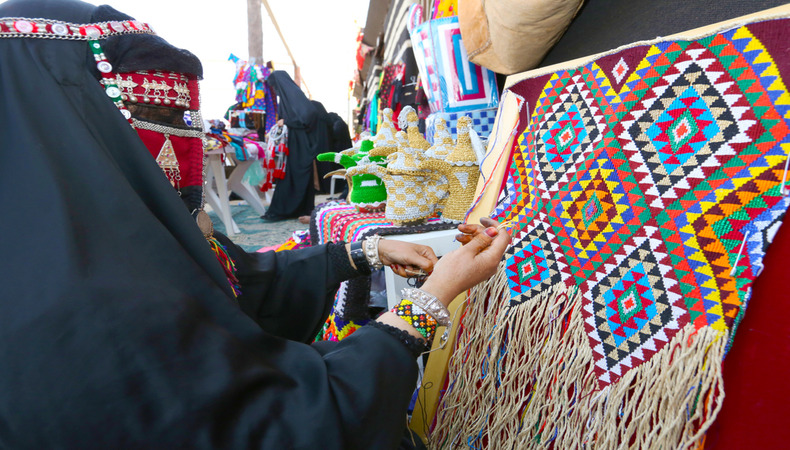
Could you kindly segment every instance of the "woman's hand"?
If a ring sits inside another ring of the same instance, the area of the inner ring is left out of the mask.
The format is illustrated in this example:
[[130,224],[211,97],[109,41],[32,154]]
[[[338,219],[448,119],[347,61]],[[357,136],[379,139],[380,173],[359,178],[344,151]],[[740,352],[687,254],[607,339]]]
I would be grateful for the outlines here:
[[459,230],[465,233],[462,242],[463,246],[443,256],[441,260],[437,263],[431,275],[424,284],[421,289],[435,296],[446,306],[459,294],[490,278],[496,271],[498,265],[510,241],[511,237],[505,229],[497,230],[495,221],[485,218],[480,221],[487,227],[465,224],[459,225]]
[[488,217],[482,217],[480,220],[482,226],[478,225],[463,223],[458,225],[458,229],[461,233],[456,236],[456,240],[465,246],[469,241],[470,242],[475,234],[481,232],[488,227],[492,227],[497,228],[499,224],[495,220]]
[[395,273],[402,277],[408,277],[416,275],[422,271],[426,273],[432,272],[438,260],[433,250],[428,246],[416,244],[395,240],[381,239],[378,244],[379,256],[382,263],[386,266],[390,266]]

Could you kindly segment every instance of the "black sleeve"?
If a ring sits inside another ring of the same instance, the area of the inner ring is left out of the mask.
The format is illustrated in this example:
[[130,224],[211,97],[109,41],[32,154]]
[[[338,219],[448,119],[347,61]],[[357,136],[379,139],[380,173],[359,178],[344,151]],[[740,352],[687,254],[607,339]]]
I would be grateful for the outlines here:
[[360,274],[350,265],[343,243],[322,245],[296,250],[280,252],[247,253],[222,234],[215,232],[215,236],[235,262],[241,291],[238,301],[242,310],[269,333],[289,339],[304,342],[312,342],[330,311],[334,296],[340,283]]

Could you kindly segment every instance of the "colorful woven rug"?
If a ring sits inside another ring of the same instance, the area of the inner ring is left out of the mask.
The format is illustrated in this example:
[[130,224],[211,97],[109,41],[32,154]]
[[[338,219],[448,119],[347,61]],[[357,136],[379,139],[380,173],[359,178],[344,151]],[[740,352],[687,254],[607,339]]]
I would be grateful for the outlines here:
[[447,225],[438,218],[429,219],[426,224],[410,227],[404,227],[396,226],[385,218],[384,212],[372,213],[359,213],[355,207],[344,202],[329,202],[316,207],[311,218],[311,239],[314,245],[332,242],[352,242],[360,240],[369,230],[391,228],[386,234],[406,234],[433,231],[454,228],[454,225]]
[[790,100],[784,80],[790,77],[790,21],[781,18],[734,25],[691,38],[638,44],[595,57],[587,62],[528,77],[509,89],[523,100],[510,165],[493,218],[512,222],[512,242],[496,277],[472,292],[449,369],[447,391],[440,404],[431,441],[435,448],[466,446],[473,448],[687,448],[698,443],[717,415],[724,398],[721,364],[750,298],[751,285],[763,268],[762,259],[790,203],[785,189],[790,138]]

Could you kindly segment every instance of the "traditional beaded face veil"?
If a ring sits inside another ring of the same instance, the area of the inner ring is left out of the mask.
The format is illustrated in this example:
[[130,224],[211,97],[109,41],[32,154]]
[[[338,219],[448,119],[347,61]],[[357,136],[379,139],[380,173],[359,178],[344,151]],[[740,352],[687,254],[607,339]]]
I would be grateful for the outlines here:
[[131,120],[131,113],[124,107],[121,95],[121,91],[115,82],[112,73],[113,67],[107,59],[98,40],[113,36],[128,34],[156,34],[149,25],[135,20],[106,22],[87,24],[76,24],[45,19],[21,18],[0,18],[0,38],[30,38],[76,40],[87,40],[96,61],[96,68],[102,76],[106,93],[127,120]]
[[100,40],[113,36],[136,34],[156,35],[149,25],[133,20],[78,24],[47,19],[29,18],[0,18],[0,38],[24,38],[78,40],[87,41],[96,62],[96,68],[101,75],[100,82],[106,94],[124,117],[136,131],[160,167],[181,196],[223,267],[234,292],[238,294],[238,281],[235,276],[234,264],[213,236],[213,226],[203,209],[204,205],[203,184],[205,177],[205,137],[199,105],[199,92],[197,76],[161,70],[140,70],[130,73],[115,73],[102,48]]
[[[202,120],[199,109],[199,94],[197,76],[157,70],[142,70],[131,73],[117,74],[103,51],[100,40],[113,36],[132,34],[156,34],[149,25],[135,20],[105,22],[86,24],[76,24],[45,19],[21,18],[1,18],[0,23],[0,38],[28,38],[78,40],[86,40],[96,62],[96,68],[101,75],[100,81],[106,93],[124,117],[135,129],[175,188],[180,192],[183,186],[201,186],[204,176]],[[204,200],[200,194],[200,200],[188,205],[191,211],[202,209]]]

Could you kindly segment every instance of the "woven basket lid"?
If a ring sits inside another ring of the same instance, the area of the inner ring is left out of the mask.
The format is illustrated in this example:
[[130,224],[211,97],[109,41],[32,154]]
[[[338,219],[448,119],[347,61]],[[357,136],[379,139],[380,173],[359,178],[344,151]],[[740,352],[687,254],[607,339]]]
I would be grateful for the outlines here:
[[395,138],[398,143],[400,148],[408,147],[409,145],[408,139],[406,133],[403,131],[399,131],[395,133]]
[[392,174],[426,172],[426,170],[419,168],[420,163],[426,159],[426,155],[422,150],[412,148],[407,146],[402,148],[397,152],[392,154],[388,157],[387,171]]

